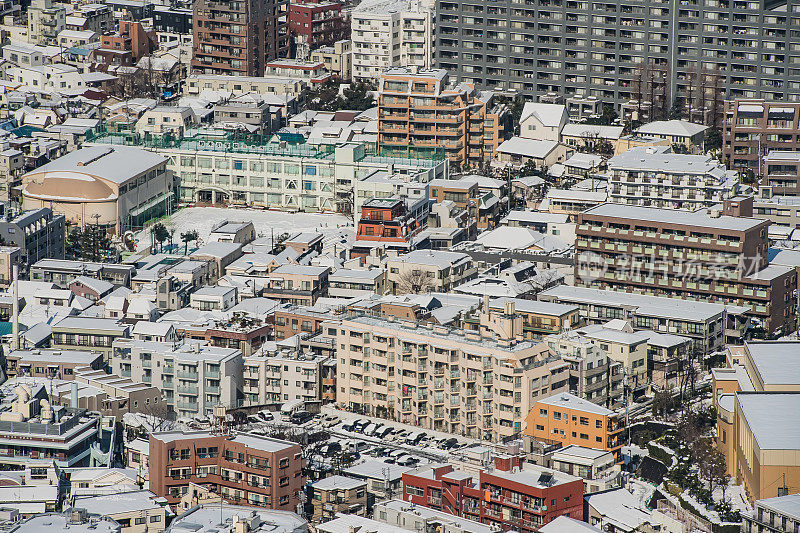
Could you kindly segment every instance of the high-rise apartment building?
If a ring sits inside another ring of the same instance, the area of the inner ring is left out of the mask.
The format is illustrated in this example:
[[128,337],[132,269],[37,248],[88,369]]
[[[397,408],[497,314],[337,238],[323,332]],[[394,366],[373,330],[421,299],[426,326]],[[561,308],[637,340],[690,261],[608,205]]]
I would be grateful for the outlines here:
[[296,38],[299,46],[301,42],[307,46],[308,50],[323,46],[329,46],[349,36],[349,25],[346,15],[342,10],[342,4],[336,1],[298,0],[290,4],[289,21],[289,26],[292,36]]
[[207,74],[222,74],[248,76],[262,76],[268,60],[288,56],[288,0],[277,0],[259,1],[251,0],[233,1],[201,0],[194,4],[193,22],[194,55],[191,65],[195,72]]
[[603,102],[626,107],[652,119],[665,114],[676,97],[684,110],[684,115],[693,119],[720,116],[723,110],[723,98],[761,98],[800,101],[800,48],[800,34],[792,29],[800,26],[800,4],[795,0],[761,3],[742,0],[633,1],[545,0],[533,3],[505,0],[487,4],[473,0],[437,0],[435,66],[447,69],[462,81],[474,83],[481,88],[514,90],[529,96],[553,93],[567,97],[596,97]]
[[569,375],[567,363],[552,355],[546,345],[515,340],[522,337],[522,317],[515,314],[512,302],[504,315],[491,324],[495,337],[482,337],[480,333],[412,322],[357,316],[341,321],[337,336],[337,404],[350,410],[373,416],[393,419],[419,427],[494,441],[522,432],[522,424],[536,399],[566,390]]
[[352,74],[355,79],[377,80],[384,70],[393,66],[404,66],[419,69],[430,69],[433,61],[433,10],[427,2],[400,0],[367,0],[352,10],[351,34],[353,53]]
[[407,68],[393,68],[381,73],[378,94],[379,116],[379,143],[385,146],[442,148],[451,163],[464,168],[477,166],[488,161],[505,137],[509,115],[506,106],[495,102],[493,94],[488,91],[476,91],[473,85],[464,83],[450,83],[448,73],[442,69],[421,71]]
[[[762,177],[767,171],[764,158],[774,151],[793,151],[800,150],[800,103],[780,101],[766,101],[762,99],[737,99],[725,102],[725,117],[722,125],[723,139],[723,156],[729,168],[741,171],[748,171]],[[774,194],[793,194],[776,190]],[[793,61],[800,62],[800,56]]]
[[752,218],[752,202],[733,200],[725,202],[727,214],[739,210],[743,216],[733,216],[714,210],[684,211],[603,203],[578,215],[577,222],[575,285],[622,290],[750,307],[752,320],[768,334],[788,333],[795,330],[797,275],[794,268],[769,264],[767,258],[769,221]]

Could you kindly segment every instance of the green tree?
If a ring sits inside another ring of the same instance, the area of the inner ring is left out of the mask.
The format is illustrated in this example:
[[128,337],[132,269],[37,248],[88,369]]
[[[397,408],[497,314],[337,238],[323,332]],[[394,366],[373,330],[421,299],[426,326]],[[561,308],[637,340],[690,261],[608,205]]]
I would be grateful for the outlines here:
[[704,143],[705,150],[710,151],[720,150],[722,147],[722,135],[721,131],[717,128],[712,128],[707,131],[705,138]]
[[342,109],[358,111],[363,111],[375,106],[375,101],[371,92],[376,89],[371,83],[364,81],[355,81],[342,91],[343,98],[339,99],[338,109]]
[[163,252],[163,244],[169,237],[169,232],[163,223],[158,222],[154,225],[152,229],[152,234],[154,239],[159,245],[160,251]]
[[65,248],[65,252],[68,259],[77,260],[82,258],[82,254],[83,232],[79,226],[75,225],[68,229]]
[[188,230],[181,233],[180,236],[181,240],[185,245],[185,250],[184,255],[188,255],[188,243],[192,241],[198,241],[199,237],[197,230]]
[[311,110],[324,111],[330,111],[335,110],[339,96],[339,90],[340,82],[335,79],[331,79],[306,92],[306,107]]
[[677,119],[681,119],[683,115],[683,106],[680,101],[677,97],[673,102],[673,103],[669,111],[668,117],[670,120]]

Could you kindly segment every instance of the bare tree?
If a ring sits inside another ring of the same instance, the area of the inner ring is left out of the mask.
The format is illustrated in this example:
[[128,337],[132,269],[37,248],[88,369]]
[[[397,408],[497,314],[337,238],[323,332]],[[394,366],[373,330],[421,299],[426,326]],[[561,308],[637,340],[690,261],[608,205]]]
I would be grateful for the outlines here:
[[145,405],[138,414],[143,426],[144,430],[149,434],[156,432],[169,431],[176,427],[176,423],[174,419],[174,413],[170,412],[169,407],[163,399],[159,399],[159,401],[147,403]]
[[396,282],[396,292],[399,294],[419,294],[431,292],[435,287],[434,278],[426,271],[416,270],[407,270],[400,274]]

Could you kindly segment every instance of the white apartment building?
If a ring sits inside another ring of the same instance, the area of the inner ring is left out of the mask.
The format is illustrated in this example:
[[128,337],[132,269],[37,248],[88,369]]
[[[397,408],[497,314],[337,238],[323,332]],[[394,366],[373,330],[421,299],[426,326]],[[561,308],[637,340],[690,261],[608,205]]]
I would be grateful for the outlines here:
[[299,77],[286,77],[274,76],[254,77],[240,76],[218,75],[196,73],[187,77],[183,90],[185,95],[196,95],[205,90],[210,90],[222,92],[230,92],[234,95],[249,93],[284,95],[288,97],[298,97],[308,85],[307,81]]
[[434,13],[429,4],[415,0],[368,0],[358,5],[352,12],[351,35],[353,53],[352,60],[352,74],[354,79],[377,80],[382,72],[389,67],[402,66],[420,69],[428,69],[432,67],[432,52],[434,29]]
[[690,210],[712,206],[738,194],[739,185],[738,174],[734,171],[726,170],[724,164],[710,156],[667,153],[668,147],[637,147],[613,157],[608,162],[610,175],[609,190],[609,201],[633,205]]
[[181,417],[207,416],[212,414],[214,406],[221,404],[227,406],[237,405],[241,399],[242,365],[242,352],[236,349],[211,346],[207,341],[187,340],[178,345],[170,342],[145,341],[130,339],[119,339],[114,343],[111,365],[115,374],[159,388],[167,405]]
[[323,378],[335,379],[335,361],[325,356],[285,351],[274,353],[261,353],[246,357],[244,361],[244,375],[243,388],[245,403],[250,404],[278,404],[294,400],[302,400],[306,402],[320,402],[323,398]]
[[196,290],[190,296],[190,307],[204,311],[226,311],[236,305],[237,301],[237,287],[219,286],[206,286]]
[[481,337],[479,333],[420,323],[363,316],[348,317],[339,324],[337,338],[337,382],[336,403],[342,408],[372,416],[393,419],[422,428],[494,441],[522,432],[525,418],[537,399],[567,390],[570,365],[552,355],[547,345],[513,341],[522,331],[522,318],[505,315],[493,320],[494,339]]
[[30,88],[47,92],[57,92],[61,90],[68,91],[76,89],[81,89],[86,87],[83,77],[76,67],[60,63],[55,64],[21,67],[10,67],[7,72],[7,76],[10,80],[24,85]]
[[[168,169],[180,178],[180,202],[223,203],[260,206],[293,211],[353,211],[353,195],[363,188],[376,189],[374,176],[380,175],[380,188],[394,189],[407,185],[406,180],[425,184],[433,179],[446,179],[449,175],[449,167],[446,159],[428,159],[377,154],[361,143],[349,143],[339,146],[318,148],[307,145],[289,145],[275,142],[264,145],[233,143],[222,138],[218,141],[200,136],[186,138],[175,146],[147,148],[168,158]],[[98,137],[97,143],[114,142],[114,137]],[[398,179],[387,179],[385,175],[396,176]]]

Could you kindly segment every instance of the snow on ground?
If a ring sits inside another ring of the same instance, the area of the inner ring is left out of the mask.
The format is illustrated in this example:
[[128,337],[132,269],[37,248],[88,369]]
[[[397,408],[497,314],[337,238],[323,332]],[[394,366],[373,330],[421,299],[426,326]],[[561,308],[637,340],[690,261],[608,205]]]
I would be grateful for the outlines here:
[[[725,492],[725,496],[730,502],[733,509],[738,510],[743,514],[749,514],[753,511],[746,497],[743,485],[739,485],[735,484],[735,480],[731,479]],[[715,487],[713,494],[714,501],[721,501],[723,496],[721,487]]]
[[628,481],[627,489],[634,495],[640,509],[647,509],[647,505],[656,489],[655,486],[647,482],[633,478]]
[[[201,244],[207,242],[213,226],[225,220],[244,222],[253,221],[257,237],[270,237],[274,231],[275,239],[283,233],[304,232],[320,232],[326,235],[325,247],[344,241],[353,241],[355,234],[355,230],[350,220],[344,216],[335,214],[295,213],[239,208],[189,207],[180,210],[162,222],[169,229],[175,228],[174,242],[181,245],[180,234],[192,229],[198,230]],[[147,227],[136,235],[138,249],[140,250],[150,245],[150,231]]]

